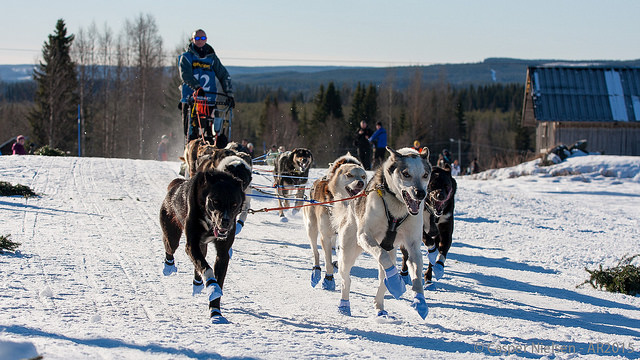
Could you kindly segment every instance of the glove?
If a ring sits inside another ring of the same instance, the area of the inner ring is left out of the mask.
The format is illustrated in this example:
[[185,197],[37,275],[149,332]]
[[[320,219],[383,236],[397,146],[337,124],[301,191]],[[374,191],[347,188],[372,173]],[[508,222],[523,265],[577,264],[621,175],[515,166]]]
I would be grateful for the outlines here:
[[234,97],[232,93],[229,93],[227,94],[229,106],[231,108],[235,108],[235,102]]

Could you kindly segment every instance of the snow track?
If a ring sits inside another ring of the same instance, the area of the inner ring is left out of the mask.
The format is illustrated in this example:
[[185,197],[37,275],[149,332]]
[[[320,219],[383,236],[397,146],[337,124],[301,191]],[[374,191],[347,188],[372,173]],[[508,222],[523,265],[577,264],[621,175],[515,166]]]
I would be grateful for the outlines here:
[[[505,180],[478,181],[459,179],[454,238],[443,280],[430,286],[425,294],[430,310],[425,322],[409,307],[413,296],[410,290],[399,301],[387,296],[384,307],[400,320],[398,325],[375,323],[373,299],[378,281],[376,263],[366,254],[361,255],[352,271],[352,318],[337,314],[340,293],[310,288],[311,255],[300,212],[282,224],[276,212],[251,214],[243,231],[237,236],[222,299],[222,311],[232,324],[216,325],[209,324],[206,294],[191,296],[193,267],[184,250],[184,238],[176,255],[177,274],[165,278],[161,273],[164,252],[157,215],[169,182],[176,177],[179,163],[118,159],[1,156],[0,177],[4,181],[26,185],[43,196],[36,198],[0,197],[0,234],[22,243],[18,253],[0,255],[0,341],[31,342],[46,359],[102,358],[107,359],[312,358],[402,359],[434,358],[453,359],[481,359],[489,355],[508,355],[509,346],[530,346],[516,356],[539,358],[547,354],[532,345],[569,347],[555,354],[570,358],[578,355],[640,357],[640,298],[575,287],[589,277],[584,268],[615,265],[623,255],[637,253],[640,245],[640,183],[600,177],[549,178],[532,176]],[[252,198],[252,209],[274,207],[275,199]],[[603,346],[614,343],[627,345],[625,353],[604,352]],[[313,168],[311,177],[318,177],[326,170]],[[601,344],[601,352],[589,352],[590,346]]]

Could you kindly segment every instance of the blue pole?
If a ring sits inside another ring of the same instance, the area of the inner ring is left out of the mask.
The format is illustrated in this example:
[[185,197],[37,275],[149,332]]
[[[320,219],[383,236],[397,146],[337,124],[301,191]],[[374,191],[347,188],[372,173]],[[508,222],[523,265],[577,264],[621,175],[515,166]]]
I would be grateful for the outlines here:
[[78,126],[78,157],[80,157],[82,156],[81,145],[81,135],[82,131],[81,126],[81,110],[80,105],[79,103],[78,108],[77,124]]

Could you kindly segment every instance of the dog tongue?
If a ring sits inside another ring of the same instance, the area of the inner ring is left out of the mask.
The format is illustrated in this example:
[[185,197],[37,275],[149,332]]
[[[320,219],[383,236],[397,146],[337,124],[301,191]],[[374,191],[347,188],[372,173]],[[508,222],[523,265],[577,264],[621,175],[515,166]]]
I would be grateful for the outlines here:
[[416,201],[412,199],[410,199],[407,203],[408,208],[410,213],[414,215],[418,213],[419,212],[420,202],[421,201]]

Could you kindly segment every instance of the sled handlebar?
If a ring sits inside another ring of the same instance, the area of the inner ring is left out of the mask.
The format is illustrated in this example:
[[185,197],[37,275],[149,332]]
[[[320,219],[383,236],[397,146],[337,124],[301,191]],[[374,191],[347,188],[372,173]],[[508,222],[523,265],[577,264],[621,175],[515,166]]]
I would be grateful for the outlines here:
[[[230,97],[223,93],[210,93],[209,96],[199,97],[201,96],[194,97],[193,95],[189,95],[188,100],[188,104],[193,105],[197,101],[202,102],[208,105],[223,106],[230,106]],[[226,99],[223,101],[214,100],[214,101],[211,100],[212,98],[217,99],[220,95]]]

